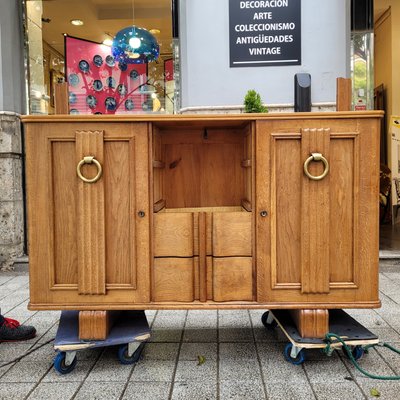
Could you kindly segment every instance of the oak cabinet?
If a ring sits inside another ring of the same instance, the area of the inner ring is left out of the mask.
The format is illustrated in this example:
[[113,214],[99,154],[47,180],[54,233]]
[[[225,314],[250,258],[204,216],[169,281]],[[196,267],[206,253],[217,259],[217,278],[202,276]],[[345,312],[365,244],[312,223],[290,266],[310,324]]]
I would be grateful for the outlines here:
[[378,307],[378,198],[379,176],[379,121],[382,115],[377,112],[347,112],[210,116],[24,116],[26,148],[31,309],[63,309],[96,310],[160,308],[317,308]]

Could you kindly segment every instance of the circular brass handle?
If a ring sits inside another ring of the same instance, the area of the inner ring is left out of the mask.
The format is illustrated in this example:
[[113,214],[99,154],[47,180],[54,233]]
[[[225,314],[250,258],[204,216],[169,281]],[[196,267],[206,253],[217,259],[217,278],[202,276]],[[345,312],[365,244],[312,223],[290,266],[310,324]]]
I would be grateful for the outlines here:
[[[310,180],[322,180],[329,172],[329,164],[326,158],[320,153],[311,153],[311,156],[305,161],[304,166],[304,172]],[[311,175],[309,171],[308,170],[308,166],[311,161],[322,161],[324,165],[324,170],[322,174],[318,176]]]
[[[77,174],[80,179],[87,183],[93,183],[97,182],[100,178],[102,174],[102,167],[100,163],[93,157],[95,156],[86,156],[78,163],[77,168]],[[96,165],[98,171],[96,176],[94,178],[90,179],[87,178],[83,176],[81,172],[81,168],[83,164],[92,164],[92,163]]]
[[260,216],[262,217],[266,217],[268,215],[267,211],[263,210],[260,212]]

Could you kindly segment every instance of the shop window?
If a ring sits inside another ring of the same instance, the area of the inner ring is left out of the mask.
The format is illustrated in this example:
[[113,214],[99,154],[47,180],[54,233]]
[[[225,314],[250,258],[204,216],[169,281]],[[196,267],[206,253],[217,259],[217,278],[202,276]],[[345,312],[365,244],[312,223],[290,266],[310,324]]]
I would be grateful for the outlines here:
[[54,114],[62,112],[73,114],[124,114],[147,113],[173,113],[176,108],[177,90],[176,80],[178,68],[176,55],[178,44],[172,32],[171,0],[52,0],[34,1],[26,0],[25,19],[28,61],[29,105],[30,114]]

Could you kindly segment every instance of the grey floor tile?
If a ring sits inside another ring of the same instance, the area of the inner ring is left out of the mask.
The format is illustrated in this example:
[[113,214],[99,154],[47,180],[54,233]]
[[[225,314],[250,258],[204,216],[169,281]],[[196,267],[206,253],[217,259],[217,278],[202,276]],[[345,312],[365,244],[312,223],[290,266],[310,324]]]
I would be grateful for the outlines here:
[[360,400],[365,398],[362,392],[354,382],[347,382],[349,381],[338,384],[334,384],[331,382],[321,383],[323,382],[316,383],[312,383],[312,387],[315,393],[318,400]]
[[54,349],[53,343],[50,343],[42,347],[38,347],[38,344],[33,345],[31,350],[36,349],[31,353],[26,356],[23,360],[26,361],[46,361],[50,363],[52,363],[57,353]]
[[14,383],[8,383],[0,382],[0,400],[14,400],[21,399],[25,398],[28,394],[34,387],[36,383],[18,383],[18,386]]
[[[390,400],[396,400],[400,397],[399,394],[399,381],[385,381],[368,379],[359,382],[362,390],[369,399]],[[379,393],[379,397],[373,396],[371,393],[371,389],[376,389]]]
[[261,381],[261,373],[258,361],[254,359],[255,360],[243,360],[239,361],[231,360],[220,360],[219,367],[219,379],[232,381],[237,380],[257,380]]
[[186,322],[183,340],[185,342],[216,342],[218,333],[217,332],[217,324],[218,320],[216,311],[206,311],[190,310]]
[[[379,355],[376,350],[370,349],[368,354],[365,354],[358,362],[361,368],[372,374],[377,375],[393,375],[393,372],[385,362]],[[358,371],[347,358],[343,357],[343,359],[346,364],[351,372],[357,380],[364,379],[365,375]]]
[[115,383],[105,382],[100,385],[96,382],[85,382],[79,390],[73,400],[100,400],[104,399],[111,400],[115,399],[115,400],[119,399],[124,389],[124,385],[121,385],[121,383]]
[[155,327],[172,328],[184,327],[182,326],[184,325],[186,318],[186,311],[185,314],[171,314],[170,316],[164,315],[166,314],[162,315],[158,314],[162,311],[159,311],[159,312],[155,318]]
[[154,329],[151,333],[150,341],[153,342],[162,342],[179,343],[181,339],[182,335],[182,329]]
[[124,400],[166,400],[169,398],[169,394],[171,383],[169,382],[157,382],[151,381],[147,382],[139,381],[137,382],[129,382],[125,392],[122,398]]
[[372,332],[379,337],[379,340],[383,342],[394,343],[400,343],[400,334],[398,333],[393,329],[389,327],[384,328],[378,327],[380,328],[375,328],[371,329]]
[[144,359],[138,363],[133,371],[130,381],[157,382],[171,382],[175,368],[175,361],[170,361],[148,360]]
[[3,366],[0,366],[0,383],[2,380],[2,376],[3,376],[16,364],[14,363],[10,363],[12,364],[5,363],[7,364],[0,363]]
[[224,327],[220,327],[219,332],[219,342],[253,342],[254,340],[253,332],[251,327],[247,327],[239,328],[241,327],[234,328]]
[[256,342],[272,342],[287,343],[288,341],[287,337],[286,336],[279,327],[273,328],[266,328],[263,326],[261,327],[255,327],[254,330],[254,334]]
[[58,328],[58,323],[56,323],[48,329],[40,332],[37,332],[37,337],[39,338],[38,342],[41,343],[43,343],[55,338]]
[[198,328],[185,327],[183,338],[184,343],[185,342],[196,342],[215,343],[217,342],[218,334],[217,329],[211,328]]
[[386,348],[379,347],[375,347],[376,350],[385,360],[396,373],[396,374],[400,375],[400,355]]
[[366,314],[359,314],[353,317],[354,319],[368,329],[373,331],[374,329],[379,328],[386,328],[389,326],[383,318],[378,313],[374,312],[368,312],[364,310]]
[[28,398],[30,400],[45,400],[57,398],[57,399],[64,400],[71,399],[77,390],[80,384],[79,382],[62,382],[64,383],[56,382],[42,382],[33,391]]
[[251,325],[250,318],[249,314],[247,310],[239,310],[233,311],[227,310],[223,310],[218,312],[219,334],[219,342],[250,342],[254,341],[253,333]]
[[[309,383],[305,382],[300,383],[296,382],[295,384],[291,383],[292,378],[290,375],[290,383],[268,382],[267,380],[265,383],[268,399],[269,400],[311,400],[316,398]],[[286,376],[286,380],[288,379]]]
[[186,326],[191,327],[196,327],[200,328],[204,327],[209,328],[217,328],[218,315],[216,310],[205,310],[207,311],[199,310],[189,310],[186,321]]
[[276,383],[283,384],[288,381],[288,377],[290,377],[290,381],[299,385],[304,385],[308,383],[308,379],[306,374],[304,370],[301,365],[294,365],[290,363],[283,359],[279,360],[271,360],[267,363],[262,363],[262,371],[265,383],[271,384]]
[[204,357],[206,361],[211,360],[217,360],[217,353],[218,345],[215,343],[182,343],[179,358],[180,361],[197,361],[199,356]]
[[185,319],[188,312],[187,310],[159,310],[157,314],[157,317],[165,317],[172,318],[179,317],[183,319]]
[[257,349],[260,359],[263,364],[269,362],[269,360],[275,360],[284,361],[284,350],[286,343],[280,342],[262,342],[257,344]]
[[[4,284],[8,282],[11,280],[15,278],[13,276],[1,275],[0,276],[0,286],[6,285]],[[0,289],[0,296],[1,294],[1,287]]]
[[[50,371],[46,374],[42,380],[42,382],[83,382],[93,366],[95,362],[94,360],[90,361],[81,361],[79,359],[74,369],[70,373],[66,374],[61,374],[56,371],[54,367],[50,369]],[[121,385],[121,383],[118,384]]]
[[327,382],[346,383],[347,381],[345,378],[349,376],[349,372],[344,364],[340,358],[334,359],[329,359],[321,361],[305,362],[303,365],[311,383],[323,383]]
[[216,384],[217,380],[217,362],[212,360],[205,360],[205,362],[200,365],[197,361],[179,361],[177,367],[175,378],[175,381],[186,382],[212,382]]
[[86,379],[89,382],[126,382],[128,379],[134,365],[124,365],[120,364],[118,360],[99,360],[95,365]]
[[33,344],[27,343],[11,343],[3,342],[5,343],[0,343],[0,365],[4,363],[5,362],[11,361],[21,356],[27,352],[32,345]]
[[157,316],[152,326],[152,329],[150,341],[153,342],[180,342],[182,335],[183,328],[185,320],[186,319],[179,316],[169,317],[161,317]]
[[220,385],[220,400],[259,400],[266,399],[264,389],[261,381],[257,380],[254,381],[250,380],[239,381],[237,380],[221,380]]
[[197,382],[192,380],[187,382],[175,382],[172,395],[172,400],[212,400],[217,399],[217,388],[216,383],[212,382]]
[[179,343],[153,343],[149,342],[151,343],[146,343],[144,350],[143,355],[147,360],[156,360],[171,361],[175,361],[178,355]]
[[4,374],[1,378],[1,382],[14,382],[18,383],[23,382],[23,383],[38,382],[52,367],[52,363],[44,361],[29,362],[21,361],[18,362]]
[[220,343],[219,350],[220,360],[230,360],[238,362],[242,360],[255,360],[257,355],[256,352],[256,347],[254,343]]
[[306,360],[307,362],[314,361],[326,361],[338,359],[342,353],[343,353],[341,348],[336,350],[329,356],[325,353],[323,349],[319,349],[309,349],[305,350],[305,354]]

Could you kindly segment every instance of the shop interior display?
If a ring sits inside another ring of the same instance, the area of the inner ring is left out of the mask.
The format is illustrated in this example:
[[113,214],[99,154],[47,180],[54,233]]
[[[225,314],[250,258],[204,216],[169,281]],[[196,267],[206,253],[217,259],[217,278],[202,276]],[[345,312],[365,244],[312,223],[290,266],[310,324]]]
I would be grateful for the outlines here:
[[125,63],[122,59],[116,60],[112,54],[109,46],[77,38],[66,36],[65,41],[66,67],[68,86],[69,114],[121,114],[147,111],[152,110],[152,102],[151,95],[153,91],[149,91],[147,83],[147,63],[133,64]]

